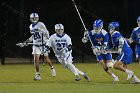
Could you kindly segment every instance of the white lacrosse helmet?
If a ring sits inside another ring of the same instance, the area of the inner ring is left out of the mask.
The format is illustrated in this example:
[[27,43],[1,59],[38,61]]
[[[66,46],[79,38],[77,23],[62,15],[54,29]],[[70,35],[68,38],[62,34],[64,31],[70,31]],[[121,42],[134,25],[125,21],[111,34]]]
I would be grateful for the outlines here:
[[36,13],[31,13],[30,16],[30,21],[33,23],[37,23],[39,19],[39,15]]
[[55,27],[55,32],[60,35],[63,35],[64,31],[64,26],[61,24],[56,24]]

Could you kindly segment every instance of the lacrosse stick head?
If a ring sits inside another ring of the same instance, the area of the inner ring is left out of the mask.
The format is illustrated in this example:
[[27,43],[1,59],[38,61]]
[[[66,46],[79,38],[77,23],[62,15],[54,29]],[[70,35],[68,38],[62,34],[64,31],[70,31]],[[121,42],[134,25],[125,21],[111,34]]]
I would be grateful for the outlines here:
[[22,43],[17,43],[16,45],[20,47],[24,47],[25,45]]

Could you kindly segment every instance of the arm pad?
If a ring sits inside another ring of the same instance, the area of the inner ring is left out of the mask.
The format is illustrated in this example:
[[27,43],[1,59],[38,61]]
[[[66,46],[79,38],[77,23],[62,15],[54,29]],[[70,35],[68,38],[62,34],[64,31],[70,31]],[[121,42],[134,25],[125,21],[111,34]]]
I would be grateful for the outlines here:
[[68,45],[68,47],[67,45],[68,51],[72,50],[72,45]]

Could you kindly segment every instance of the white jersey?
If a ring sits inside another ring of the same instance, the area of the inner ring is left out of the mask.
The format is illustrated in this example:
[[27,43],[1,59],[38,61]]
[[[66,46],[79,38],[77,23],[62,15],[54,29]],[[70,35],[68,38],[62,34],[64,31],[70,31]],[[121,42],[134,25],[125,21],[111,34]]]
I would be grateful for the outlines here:
[[48,41],[49,36],[49,32],[44,24],[45,23],[39,22],[35,23],[37,24],[32,24],[29,26],[30,30],[30,32],[32,35],[29,39],[31,42],[32,40],[34,44],[42,44],[42,35],[43,37],[43,43],[47,43]]
[[66,34],[65,33],[62,37],[58,35],[57,34],[56,32],[55,34],[54,34],[50,36],[48,46],[52,47],[52,48],[54,52],[56,57],[59,57],[61,55],[61,51],[69,45],[72,45],[71,38]]

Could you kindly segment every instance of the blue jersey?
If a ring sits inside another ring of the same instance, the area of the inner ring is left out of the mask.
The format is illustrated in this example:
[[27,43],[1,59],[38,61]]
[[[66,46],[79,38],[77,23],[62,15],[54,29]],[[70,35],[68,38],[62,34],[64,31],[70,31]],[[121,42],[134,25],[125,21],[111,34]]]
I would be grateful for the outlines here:
[[[114,47],[121,48],[122,48],[122,53],[118,56],[116,60],[124,62],[125,64],[129,64],[132,63],[132,57],[133,53],[131,48],[128,44],[124,37],[119,33],[121,32],[116,31],[114,32],[113,33],[111,36],[112,43]],[[120,44],[119,39],[122,39],[123,43],[123,45]]]
[[[106,49],[109,49],[109,43],[108,45],[109,40],[109,36],[108,32],[103,29],[102,29],[100,33],[101,34],[98,34],[94,31],[96,30],[91,30],[89,33],[90,38],[94,46],[99,46],[99,47],[103,45],[106,45]],[[96,56],[97,60],[97,61],[104,60],[112,60],[112,54],[108,53],[106,54],[101,54]]]
[[135,29],[134,27],[133,33],[132,31],[131,37],[136,43],[139,47],[140,45],[140,27],[136,27]]
[[132,31],[131,38],[136,42],[135,55],[136,53],[136,58],[140,58],[140,27],[136,27],[135,29],[134,27],[133,33]]
[[94,46],[99,46],[106,45],[107,47],[107,49],[109,49],[109,45],[108,44],[109,40],[109,36],[108,32],[103,29],[102,29],[100,34],[98,34],[94,31],[96,30],[91,30],[89,33],[90,38]]

